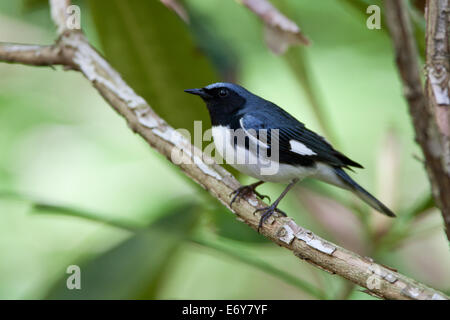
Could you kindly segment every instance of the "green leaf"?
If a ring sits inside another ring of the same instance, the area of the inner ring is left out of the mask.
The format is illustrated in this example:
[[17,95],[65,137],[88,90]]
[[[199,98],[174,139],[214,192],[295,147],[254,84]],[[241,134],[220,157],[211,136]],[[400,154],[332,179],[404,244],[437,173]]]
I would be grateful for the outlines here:
[[68,275],[60,279],[48,293],[47,299],[106,299],[155,298],[159,282],[163,277],[163,273],[178,245],[183,241],[188,240],[193,243],[219,251],[239,261],[262,271],[298,288],[314,297],[322,299],[327,297],[320,289],[277,268],[256,257],[252,257],[235,246],[230,245],[236,240],[248,242],[269,242],[267,239],[241,223],[237,223],[235,218],[221,207],[217,210],[209,211],[217,213],[215,218],[226,217],[223,222],[219,223],[219,234],[222,240],[213,242],[203,238],[195,237],[190,232],[197,216],[194,212],[201,210],[192,204],[184,204],[168,208],[161,218],[152,223],[148,228],[136,222],[119,219],[111,219],[106,216],[70,207],[41,203],[16,193],[10,192],[1,192],[0,196],[30,202],[35,213],[58,214],[81,218],[105,224],[129,231],[134,231],[135,235],[103,254],[91,260],[80,263],[82,278],[82,290],[68,290],[66,283]]
[[422,214],[428,210],[436,206],[435,203],[433,196],[431,193],[429,193],[412,206],[413,207],[408,210],[404,216],[404,220],[409,220],[414,218]]
[[47,0],[23,0],[23,6],[25,10],[31,10],[38,9],[42,7],[44,7],[48,8],[49,6],[49,1]]
[[413,226],[415,219],[419,217],[435,206],[434,199],[431,192],[420,199],[408,209],[403,212],[401,212],[394,222],[387,234],[381,239],[377,245],[379,250],[388,250],[394,247],[399,244],[411,235]]
[[191,240],[194,243],[217,251],[227,255],[245,264],[252,266],[289,284],[319,299],[326,299],[325,293],[321,290],[313,285],[299,278],[295,277],[272,265],[267,263],[261,259],[256,257],[253,257],[247,253],[235,247],[221,243],[218,241],[213,242],[206,239],[196,238]]
[[48,214],[63,215],[81,218],[105,224],[127,230],[132,231],[146,227],[142,222],[136,221],[129,219],[112,218],[105,214],[91,212],[84,209],[77,208],[64,205],[54,204],[47,203],[36,199],[32,197],[11,191],[0,191],[0,199],[8,199],[30,203],[32,213],[43,214]]
[[65,215],[69,216],[82,218],[122,228],[130,231],[134,231],[138,228],[144,227],[141,223],[129,220],[118,219],[116,218],[111,218],[105,215],[101,215],[83,210],[59,205],[48,204],[44,203],[32,203],[32,209],[34,213],[41,213],[50,214]]
[[244,242],[257,243],[270,243],[269,240],[246,225],[237,221],[236,216],[230,212],[227,208],[223,207],[221,204],[217,204],[216,207],[208,211],[213,222],[215,227],[215,233],[223,237],[230,239]]
[[183,89],[203,86],[216,81],[216,76],[210,64],[206,58],[195,45],[188,28],[178,16],[158,1],[124,0],[97,0],[89,2],[92,14],[104,52],[106,57],[135,91],[146,99],[155,111],[171,125],[176,128],[186,128],[193,134],[193,124],[195,120],[203,121],[203,128],[209,127],[209,118],[204,104],[197,98],[186,94]]
[[311,107],[313,112],[328,140],[332,141],[336,146],[337,142],[337,136],[331,128],[332,126],[327,114],[324,102],[322,98],[323,94],[311,69],[307,56],[306,49],[300,46],[298,47],[293,47],[285,53],[285,60],[290,67],[296,79],[304,91],[307,99]]
[[196,7],[190,6],[188,2],[186,7],[190,20],[189,28],[199,47],[209,59],[225,82],[236,82],[237,73],[239,64],[240,64],[239,57],[233,48],[229,40],[220,33],[215,26],[213,16],[200,13]]
[[69,273],[59,280],[47,295],[46,299],[156,299],[160,283],[164,278],[164,273],[173,256],[180,245],[189,235],[197,219],[196,206],[183,204],[173,208],[161,218],[153,223],[148,229],[140,230],[125,241],[95,258],[78,264],[81,270],[81,290],[74,289],[69,290],[66,283]]

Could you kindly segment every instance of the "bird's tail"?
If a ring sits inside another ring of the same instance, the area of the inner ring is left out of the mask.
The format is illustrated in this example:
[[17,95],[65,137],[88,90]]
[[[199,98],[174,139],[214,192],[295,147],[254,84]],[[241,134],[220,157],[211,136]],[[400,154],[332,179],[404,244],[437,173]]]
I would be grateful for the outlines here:
[[336,174],[339,178],[346,186],[350,190],[366,203],[376,210],[390,217],[395,217],[396,215],[388,208],[382,203],[373,196],[367,191],[359,185],[341,168],[334,168]]

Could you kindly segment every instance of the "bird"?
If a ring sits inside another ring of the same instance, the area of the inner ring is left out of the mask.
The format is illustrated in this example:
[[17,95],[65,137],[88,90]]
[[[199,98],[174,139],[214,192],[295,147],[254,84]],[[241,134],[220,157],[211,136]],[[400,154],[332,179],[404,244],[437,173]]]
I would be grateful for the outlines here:
[[223,82],[218,82],[199,88],[183,90],[187,93],[199,96],[203,99],[209,112],[212,128],[212,134],[215,148],[225,161],[237,170],[258,180],[258,182],[240,187],[232,192],[233,197],[230,203],[230,208],[235,201],[248,196],[253,193],[263,200],[266,196],[257,193],[256,188],[265,182],[288,183],[286,187],[278,198],[269,206],[257,209],[261,214],[258,229],[258,233],[269,217],[276,213],[287,216],[278,206],[280,202],[296,183],[306,178],[314,178],[324,182],[352,192],[374,209],[390,217],[396,217],[392,211],[352,179],[345,170],[354,170],[351,168],[363,168],[363,166],[336,150],[325,138],[309,129],[301,122],[277,105],[254,94],[238,84]]

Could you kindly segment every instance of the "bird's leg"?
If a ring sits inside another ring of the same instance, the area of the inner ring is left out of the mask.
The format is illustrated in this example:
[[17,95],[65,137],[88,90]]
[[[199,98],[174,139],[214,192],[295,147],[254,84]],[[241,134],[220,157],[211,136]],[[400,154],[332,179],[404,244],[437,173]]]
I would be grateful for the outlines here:
[[233,191],[230,195],[230,196],[234,194],[234,196],[232,200],[231,199],[230,208],[235,201],[236,200],[238,200],[248,195],[253,192],[255,194],[261,199],[268,198],[270,202],[270,198],[266,195],[262,195],[255,190],[258,186],[264,183],[264,181],[260,181],[249,185],[240,187]]
[[258,233],[262,227],[264,223],[273,213],[277,212],[283,215],[283,216],[287,216],[284,212],[278,209],[277,208],[277,207],[279,203],[293,186],[300,180],[298,179],[293,179],[281,194],[274,202],[273,204],[268,207],[262,208],[256,210],[255,213],[261,211],[263,211],[262,212],[258,228]]

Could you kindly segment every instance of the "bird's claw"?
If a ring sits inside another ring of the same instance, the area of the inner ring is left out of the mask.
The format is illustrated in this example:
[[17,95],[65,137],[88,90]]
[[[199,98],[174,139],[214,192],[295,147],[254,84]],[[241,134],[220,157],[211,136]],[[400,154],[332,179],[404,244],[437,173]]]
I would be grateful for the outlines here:
[[287,215],[286,213],[276,207],[276,205],[270,205],[272,206],[256,209],[254,213],[263,211],[262,212],[258,227],[257,231],[259,233],[265,221],[271,217],[275,212],[281,214],[281,215],[286,217]]
[[229,196],[234,195],[230,203],[230,208],[235,201],[245,197],[252,193],[252,192],[262,200],[265,198],[268,198],[270,203],[270,197],[265,195],[263,195],[256,191],[255,188],[250,185],[251,186],[242,186],[231,192]]
[[257,197],[258,197],[262,200],[265,200],[263,199],[267,198],[270,204],[271,201],[271,198],[269,196],[260,194],[260,193],[255,190],[253,190],[253,191]]
[[244,197],[250,193],[252,191],[250,187],[246,186],[241,186],[243,187],[240,187],[231,192],[229,196],[234,195],[230,203],[230,207],[232,206],[236,199],[238,199],[238,200]]

